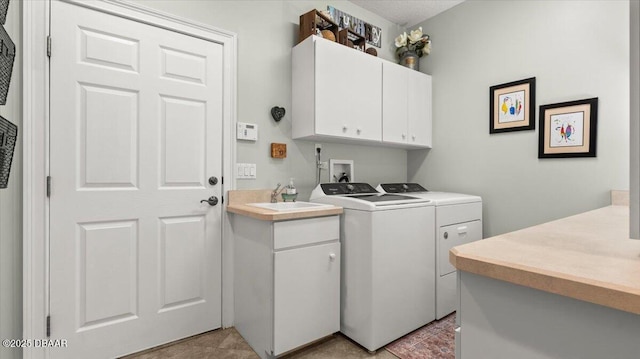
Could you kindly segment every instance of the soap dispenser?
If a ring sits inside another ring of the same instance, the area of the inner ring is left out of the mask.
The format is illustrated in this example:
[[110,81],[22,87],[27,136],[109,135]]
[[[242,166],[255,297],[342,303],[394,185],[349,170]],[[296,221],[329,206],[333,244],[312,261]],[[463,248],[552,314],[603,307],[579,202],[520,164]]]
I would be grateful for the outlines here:
[[289,184],[286,186],[284,191],[282,194],[283,201],[287,202],[290,201],[295,202],[295,201],[297,197],[297,190],[295,187],[293,178],[290,178]]

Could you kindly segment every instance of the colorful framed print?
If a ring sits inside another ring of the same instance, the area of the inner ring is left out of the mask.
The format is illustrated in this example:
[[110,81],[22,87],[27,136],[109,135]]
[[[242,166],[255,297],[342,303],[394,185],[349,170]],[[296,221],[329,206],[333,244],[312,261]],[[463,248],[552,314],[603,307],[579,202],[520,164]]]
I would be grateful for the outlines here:
[[597,116],[598,98],[591,98],[582,100],[552,104],[540,106],[539,129],[539,158],[596,157],[597,123]]
[[496,133],[518,131],[535,129],[535,77],[507,83],[490,87],[490,133]]

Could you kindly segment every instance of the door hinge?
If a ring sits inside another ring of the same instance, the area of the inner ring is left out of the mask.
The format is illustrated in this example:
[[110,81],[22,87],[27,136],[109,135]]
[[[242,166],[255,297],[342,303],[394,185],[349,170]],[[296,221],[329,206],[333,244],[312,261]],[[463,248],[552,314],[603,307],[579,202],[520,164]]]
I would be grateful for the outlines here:
[[49,34],[47,37],[47,57],[51,58],[51,41],[52,43],[51,37]]
[[224,204],[224,196],[221,196],[221,203]]
[[222,176],[221,179],[221,184],[224,184],[224,176]]
[[46,196],[49,197],[51,196],[51,176],[47,176],[46,181]]
[[49,337],[50,337],[51,333],[51,318],[49,314],[46,318],[46,336]]

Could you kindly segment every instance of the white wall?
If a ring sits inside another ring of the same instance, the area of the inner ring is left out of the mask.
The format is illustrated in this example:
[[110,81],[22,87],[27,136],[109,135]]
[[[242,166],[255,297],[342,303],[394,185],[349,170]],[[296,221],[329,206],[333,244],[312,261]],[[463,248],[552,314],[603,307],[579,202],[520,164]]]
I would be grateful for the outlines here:
[[[432,36],[433,48],[430,57],[422,60],[421,69],[433,75],[434,148],[430,151],[410,151],[408,155],[408,176],[410,180],[425,183],[431,189],[458,191],[481,195],[484,200],[484,236],[491,236],[608,205],[610,189],[629,189],[629,6],[628,1],[467,1],[423,23],[424,31]],[[536,76],[536,106],[599,96],[597,158],[553,159],[538,160],[538,112],[536,108],[536,130],[489,135],[489,86]]]
[[[17,143],[7,189],[0,189],[0,339],[22,339],[22,142],[19,138]],[[18,134],[21,139],[22,132],[22,78],[21,15],[21,5],[19,1],[12,1],[9,6],[7,18],[4,27],[16,45],[17,51],[6,106],[0,106],[0,115],[9,120],[18,126]],[[0,346],[0,358],[4,359],[21,358],[21,349],[11,349]]]
[[636,239],[640,239],[640,70],[639,66],[640,60],[640,3],[637,1],[630,1],[630,97],[631,101],[630,112],[630,147],[630,237]]
[[[288,183],[289,177],[294,177],[302,199],[307,199],[315,184],[314,142],[291,140],[291,49],[297,42],[299,16],[314,8],[322,10],[330,5],[359,18],[381,27],[383,31],[383,48],[378,50],[379,56],[394,61],[394,39],[400,31],[400,27],[349,2],[341,0],[328,2],[320,1],[160,1],[136,0],[139,4],[238,33],[238,121],[256,123],[259,128],[259,139],[256,143],[237,141],[237,163],[257,163],[257,180],[237,180],[238,189],[257,188],[274,188],[277,182]],[[406,151],[379,147],[323,143],[323,160],[333,159],[351,159],[355,161],[354,167],[356,180],[375,183],[386,181],[404,181],[406,177]],[[287,159],[271,159],[269,144],[273,142],[287,144]],[[276,105],[286,108],[286,116],[278,124],[271,118],[270,109]],[[328,171],[323,171],[322,182],[328,182]]]
[[[423,71],[434,75],[434,151],[409,151],[409,178],[435,188],[481,194],[485,200],[485,234],[492,235],[608,204],[608,189],[628,187],[629,35],[627,1],[543,2],[468,1],[422,24],[434,41],[432,55],[421,60]],[[379,56],[394,61],[392,39],[401,31],[399,27],[346,1],[161,1],[135,0],[140,4],[236,32],[239,38],[238,65],[238,120],[260,125],[260,140],[254,144],[238,143],[238,162],[258,163],[258,180],[238,182],[238,188],[266,188],[293,176],[306,197],[315,182],[313,142],[291,140],[290,48],[296,44],[298,16],[313,8],[324,9],[327,3],[383,28],[383,47]],[[598,155],[597,159],[555,160],[537,161],[537,131],[488,136],[488,86],[536,75],[538,105],[592,96],[600,96]],[[22,143],[18,141],[9,187],[0,191],[0,338],[21,338],[22,329]],[[407,158],[405,150],[324,143],[324,158],[355,159],[356,179],[369,182],[404,181],[407,175]],[[18,1],[11,1],[5,27],[18,47],[7,106],[0,106],[0,114],[22,127],[21,9]],[[288,143],[288,159],[274,161],[269,155],[270,142]],[[279,125],[270,118],[269,110],[273,105],[283,106],[289,111]],[[0,359],[20,358],[20,351],[0,347]],[[503,43],[512,47],[507,64],[501,64]],[[323,181],[329,178],[325,171]]]

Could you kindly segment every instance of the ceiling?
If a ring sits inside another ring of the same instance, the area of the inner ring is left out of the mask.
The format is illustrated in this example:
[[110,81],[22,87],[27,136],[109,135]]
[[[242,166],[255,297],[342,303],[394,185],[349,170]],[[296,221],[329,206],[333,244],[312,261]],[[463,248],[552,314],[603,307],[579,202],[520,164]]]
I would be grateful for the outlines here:
[[351,2],[380,16],[403,27],[410,27],[455,6],[465,0],[351,0]]

